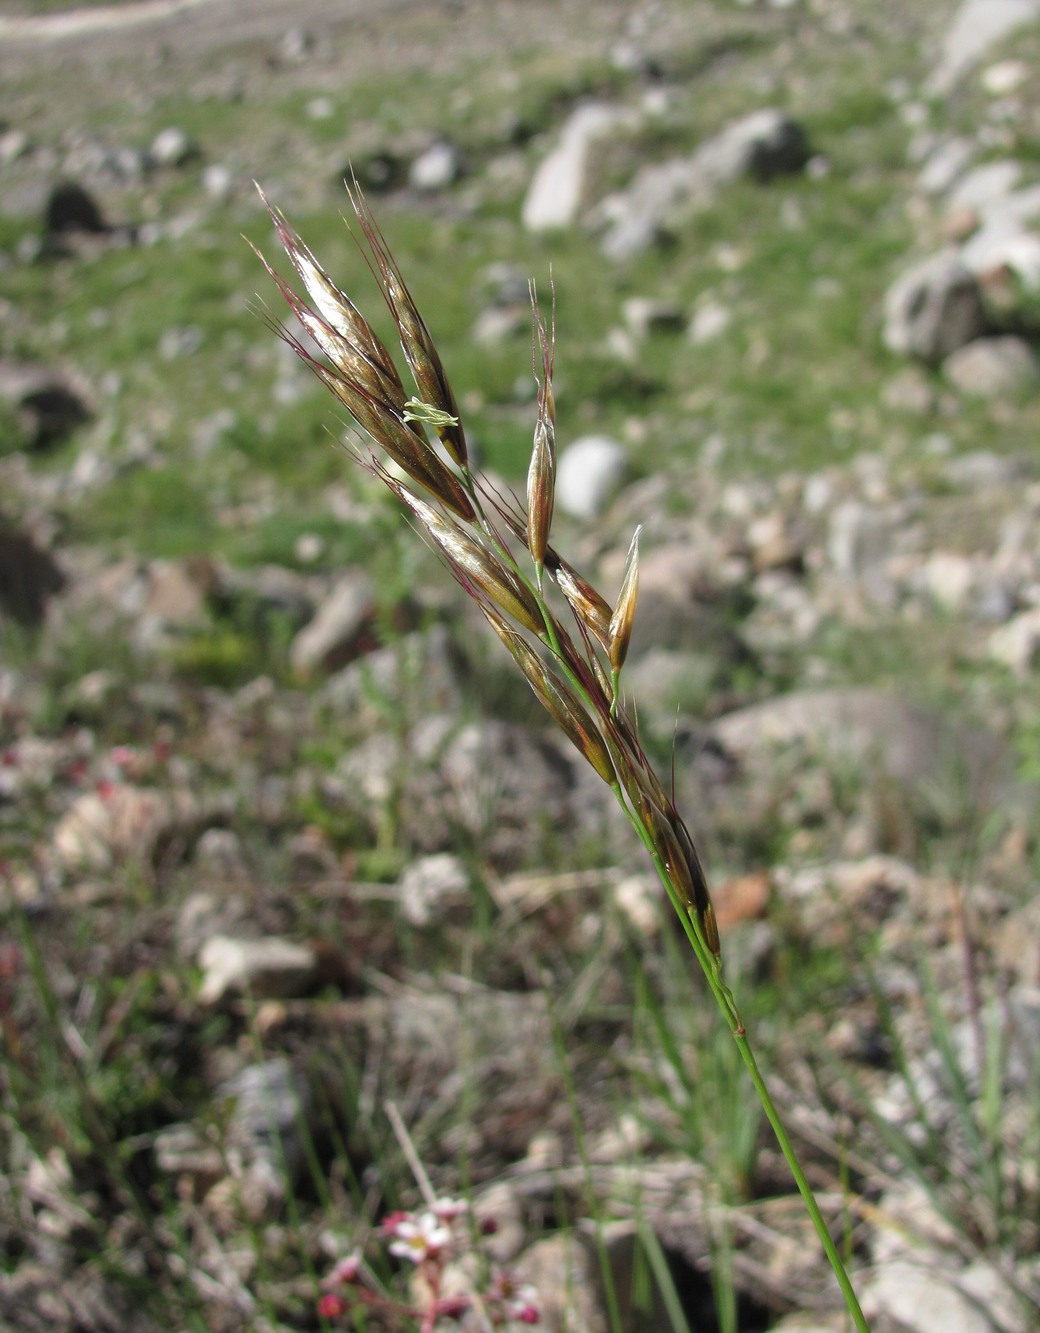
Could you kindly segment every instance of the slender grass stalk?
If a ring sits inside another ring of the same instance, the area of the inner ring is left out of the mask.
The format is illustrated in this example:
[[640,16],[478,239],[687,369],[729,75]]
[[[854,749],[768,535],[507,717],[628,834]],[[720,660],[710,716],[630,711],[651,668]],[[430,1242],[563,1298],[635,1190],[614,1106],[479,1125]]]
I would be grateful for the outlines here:
[[[409,398],[389,353],[349,298],[340,291],[283,215],[268,205],[278,238],[308,294],[305,301],[259,256],[320,354],[316,356],[271,318],[272,327],[315,372],[372,442],[353,450],[360,465],[385,482],[460,585],[472,597],[555,723],[613,792],[651,858],[728,1027],[820,1239],[857,1330],[869,1333],[853,1287],[761,1072],[734,997],[723,978],[719,935],[707,882],[689,830],[647,758],[621,691],[621,677],[638,604],[639,529],[630,544],[620,593],[612,605],[556,552],[550,541],[555,481],[554,323],[545,323],[532,287],[535,350],[536,416],[525,506],[516,496],[504,496],[472,471],[458,406],[432,339],[371,212],[356,187],[349,192],[361,233],[359,244],[393,318],[418,396]],[[561,600],[574,624],[571,632],[553,606]]]

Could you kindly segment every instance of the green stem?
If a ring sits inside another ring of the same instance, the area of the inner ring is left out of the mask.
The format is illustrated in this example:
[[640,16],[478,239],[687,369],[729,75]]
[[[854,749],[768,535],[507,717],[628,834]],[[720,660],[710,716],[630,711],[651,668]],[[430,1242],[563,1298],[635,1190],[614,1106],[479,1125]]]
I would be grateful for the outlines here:
[[770,1124],[839,1285],[848,1311],[859,1333],[871,1333],[841,1256],[835,1244],[753,1052],[744,1024],[731,991],[722,980],[720,963],[708,946],[695,915],[685,908],[648,833],[622,802],[651,857],[734,1039],[764,1112]]
[[[841,1256],[836,1246],[757,1062],[733,994],[722,978],[720,961],[709,947],[696,914],[689,911],[672,882],[662,858],[642,820],[629,804],[620,784],[616,782],[611,786],[615,796],[646,848],[662,881],[736,1044],[764,1112],[771,1126],[840,1288],[848,1311],[859,1333],[871,1333]],[[545,640],[553,652],[562,670],[589,705],[594,706],[560,652],[549,611],[542,594],[541,569],[537,567],[538,585],[533,586],[514,560],[514,567],[534,593],[545,622]],[[617,675],[615,671],[612,717],[617,706]]]

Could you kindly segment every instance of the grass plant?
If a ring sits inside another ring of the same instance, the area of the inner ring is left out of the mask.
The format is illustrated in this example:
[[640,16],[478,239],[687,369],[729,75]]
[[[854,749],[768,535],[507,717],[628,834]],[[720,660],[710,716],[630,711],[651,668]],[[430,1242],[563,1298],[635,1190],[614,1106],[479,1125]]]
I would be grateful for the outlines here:
[[350,415],[361,432],[351,449],[358,464],[386,485],[458,583],[475,602],[551,718],[613,792],[654,865],[725,1022],[811,1218],[857,1330],[868,1329],[853,1286],[761,1071],[740,1008],[724,976],[719,935],[707,882],[688,827],[643,750],[635,717],[622,693],[621,679],[636,614],[639,571],[639,529],[632,538],[619,595],[610,603],[551,544],[556,469],[554,372],[555,309],[546,320],[533,287],[535,410],[534,440],[527,479],[526,502],[500,491],[473,469],[458,405],[433,338],[357,185],[350,193],[362,238],[359,244],[389,309],[416,392],[410,394],[384,342],[280,212],[269,208],[277,235],[307,295],[303,297],[260,254],[260,258],[300,323],[299,337],[271,318],[272,327],[290,345]]

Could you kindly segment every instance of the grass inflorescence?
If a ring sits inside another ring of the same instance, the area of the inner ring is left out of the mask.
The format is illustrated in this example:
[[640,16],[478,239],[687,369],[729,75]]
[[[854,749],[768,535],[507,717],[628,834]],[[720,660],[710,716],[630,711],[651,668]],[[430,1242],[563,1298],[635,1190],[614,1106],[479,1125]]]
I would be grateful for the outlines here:
[[[259,256],[299,321],[305,339],[270,322],[348,412],[363,434],[352,449],[356,462],[387,485],[458,583],[475,602],[556,725],[614,793],[652,859],[731,1032],[824,1247],[857,1329],[867,1328],[851,1283],[758,1066],[733,994],[723,979],[720,936],[705,875],[688,827],[643,750],[637,723],[621,691],[621,676],[632,633],[638,597],[639,529],[631,540],[619,595],[612,604],[555,550],[550,541],[555,481],[554,321],[544,317],[533,288],[535,424],[525,503],[484,480],[472,467],[458,405],[433,339],[357,183],[349,191],[361,235],[358,243],[391,314],[417,394],[410,396],[387,348],[349,297],[340,290],[283,214],[268,205],[277,236],[306,291],[306,300]],[[549,600],[553,582],[560,597]]]

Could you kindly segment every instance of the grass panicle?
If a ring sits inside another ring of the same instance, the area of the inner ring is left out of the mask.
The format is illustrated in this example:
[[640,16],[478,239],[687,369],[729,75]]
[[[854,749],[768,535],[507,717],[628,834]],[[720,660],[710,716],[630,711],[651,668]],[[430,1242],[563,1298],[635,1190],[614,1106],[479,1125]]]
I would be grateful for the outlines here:
[[[556,477],[553,318],[546,324],[532,286],[536,396],[534,438],[525,505],[516,496],[505,496],[472,472],[457,403],[432,338],[356,183],[349,192],[361,233],[358,243],[395,322],[417,395],[409,399],[385,348],[349,298],[338,289],[282,214],[267,204],[278,238],[308,293],[305,301],[263,260],[265,266],[324,359],[319,361],[293,334],[276,324],[277,333],[301,356],[399,472],[394,474],[376,451],[355,450],[357,461],[389,487],[462,587],[472,596],[556,725],[611,788],[655,865],[732,1035],[818,1233],[856,1327],[867,1330],[854,1290],[758,1066],[732,992],[723,980],[719,933],[706,879],[689,830],[644,753],[636,723],[620,695],[620,676],[631,641],[638,591],[640,529],[632,536],[619,597],[612,605],[549,545]],[[568,632],[552,604],[561,600],[574,623],[576,637]],[[550,602],[546,572],[561,595]]]

